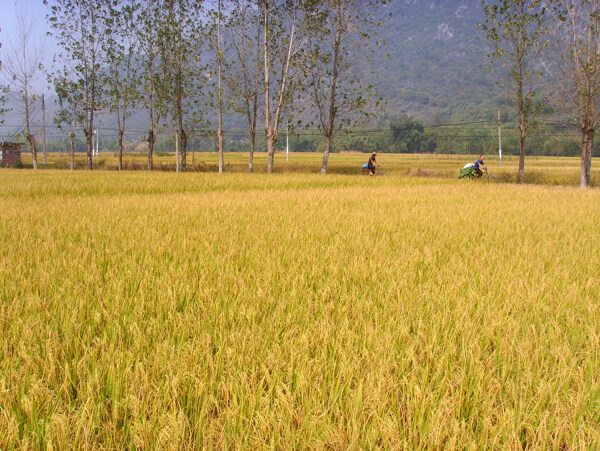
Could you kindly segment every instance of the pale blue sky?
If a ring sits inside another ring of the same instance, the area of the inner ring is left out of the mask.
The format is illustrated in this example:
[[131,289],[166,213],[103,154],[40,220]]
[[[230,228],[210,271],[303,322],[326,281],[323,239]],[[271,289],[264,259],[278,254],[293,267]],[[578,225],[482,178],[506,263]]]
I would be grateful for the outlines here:
[[[18,33],[17,16],[21,10],[29,19],[34,21],[37,31],[34,38],[39,42],[43,42],[45,50],[44,66],[50,70],[52,61],[55,52],[57,51],[54,39],[46,35],[50,28],[46,20],[46,15],[49,8],[44,5],[42,0],[0,0],[0,41],[4,47],[0,51],[4,60],[4,54],[7,49],[7,43],[12,39],[16,39]],[[38,89],[44,89],[46,85],[45,75],[35,84]]]

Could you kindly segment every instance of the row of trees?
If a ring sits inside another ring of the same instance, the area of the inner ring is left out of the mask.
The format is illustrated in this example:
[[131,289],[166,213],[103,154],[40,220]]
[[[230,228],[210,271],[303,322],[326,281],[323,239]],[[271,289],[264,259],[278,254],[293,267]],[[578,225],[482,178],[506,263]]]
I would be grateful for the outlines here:
[[[480,26],[492,48],[488,56],[493,64],[498,63],[516,103],[520,133],[520,151],[519,180],[523,182],[527,135],[530,130],[536,127],[538,116],[548,108],[544,105],[553,99],[571,105],[573,113],[578,117],[581,136],[581,188],[589,185],[595,130],[598,118],[597,100],[600,87],[600,0],[483,0],[486,21]],[[541,86],[540,81],[544,77],[552,79],[554,88],[545,99],[540,99]]]
[[[497,151],[498,143],[497,129],[488,122],[476,122],[453,125],[428,125],[417,119],[405,115],[400,117],[381,119],[376,126],[353,128],[335,134],[330,143],[332,152],[346,151],[392,153],[428,153],[472,155],[477,154],[493,154]],[[539,125],[528,134],[529,141],[527,149],[528,155],[547,156],[580,156],[580,149],[577,138],[578,132],[576,124],[561,123],[559,124],[548,123]],[[287,139],[277,143],[277,151],[284,151],[289,143],[289,150],[293,152],[316,152],[322,150],[323,138],[317,131],[292,132]],[[520,132],[518,123],[513,120],[503,123],[502,133],[503,155],[519,155],[520,145]],[[228,130],[223,138],[228,151],[245,152],[250,148],[251,140],[247,132],[240,130],[234,131]],[[191,133],[188,139],[188,151],[211,152],[216,150],[216,137],[203,137]],[[168,134],[159,134],[153,147],[156,152],[171,152],[175,147],[175,137]],[[121,143],[105,131],[99,145],[105,151],[118,153]],[[146,153],[147,145],[138,139],[126,139],[122,142],[125,152]],[[60,152],[69,146],[68,138],[49,142],[47,147],[49,152]],[[257,135],[253,141],[255,148],[264,152],[267,148],[267,143],[264,135]],[[74,151],[80,153],[86,151],[85,138],[77,137],[74,141]],[[600,156],[600,143],[596,140],[594,144],[594,156]]]
[[[215,137],[219,153],[219,172],[223,171],[224,132],[223,115],[226,111],[244,115],[250,138],[249,172],[253,170],[253,159],[258,127],[263,123],[268,152],[268,172],[273,172],[274,154],[282,123],[287,127],[317,126],[323,137],[323,157],[322,172],[326,174],[332,136],[340,127],[360,122],[379,102],[371,85],[352,71],[358,58],[368,58],[367,47],[374,42],[373,32],[382,24],[375,19],[376,8],[386,3],[378,0],[222,0],[207,1],[185,0],[44,0],[49,9],[48,19],[61,49],[54,59],[54,69],[49,77],[58,94],[60,110],[58,116],[59,125],[70,133],[72,154],[76,130],[82,129],[86,139],[88,168],[92,170],[93,132],[99,111],[110,111],[117,119],[120,169],[127,119],[134,111],[144,109],[148,116],[148,169],[152,171],[154,146],[159,132],[167,128],[177,132],[180,168],[186,170],[189,133],[194,131]],[[35,143],[31,143],[35,168],[37,158]]]
[[[145,110],[148,115],[148,169],[153,169],[152,155],[159,131],[176,129],[181,168],[186,169],[188,134],[202,132],[215,138],[220,156],[219,170],[223,171],[223,112],[241,113],[247,125],[250,144],[250,172],[260,124],[264,122],[264,138],[269,153],[268,170],[273,171],[273,158],[281,127],[317,126],[322,135],[324,152],[322,170],[325,174],[334,132],[342,126],[354,124],[378,102],[370,85],[359,82],[369,78],[356,72],[356,59],[365,57],[364,47],[375,42],[371,33],[379,26],[372,8],[386,4],[381,0],[306,0],[302,1],[234,0],[195,1],[189,0],[47,0],[49,21],[63,51],[55,57],[54,68],[49,77],[58,94],[60,107],[59,123],[73,138],[79,128],[86,134],[88,167],[92,168],[92,141],[97,112],[109,110],[117,119],[119,148],[122,156],[127,119],[134,110]],[[480,27],[491,45],[490,60],[508,80],[519,120],[520,179],[523,179],[527,137],[538,124],[538,116],[549,109],[550,96],[542,97],[539,79],[554,80],[554,92],[563,104],[570,103],[578,117],[581,136],[581,187],[589,184],[597,111],[600,16],[598,0],[542,1],[534,0],[484,0],[485,21]],[[30,132],[29,106],[36,100],[31,91],[33,73],[39,69],[39,54],[26,44],[31,40],[27,25],[22,27],[22,44],[17,45],[13,73],[5,63],[1,69],[16,83],[26,119],[25,133],[37,168],[37,153],[34,133]],[[395,151],[432,150],[431,138],[423,145],[423,130],[415,123],[407,127],[391,125],[392,147]],[[436,150],[444,146],[436,142]]]

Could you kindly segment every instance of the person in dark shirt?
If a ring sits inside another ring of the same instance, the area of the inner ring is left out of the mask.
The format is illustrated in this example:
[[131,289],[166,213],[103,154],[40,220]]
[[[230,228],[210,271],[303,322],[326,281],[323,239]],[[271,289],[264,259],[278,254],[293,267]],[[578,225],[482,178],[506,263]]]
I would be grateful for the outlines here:
[[376,161],[376,157],[377,153],[375,152],[374,151],[368,161],[367,166],[368,170],[370,171],[370,175],[374,176],[375,174],[376,167],[379,166]]
[[474,165],[474,169],[477,175],[477,177],[481,177],[483,174],[481,168],[483,168],[483,170],[487,172],[487,167],[484,166],[484,155],[481,155]]

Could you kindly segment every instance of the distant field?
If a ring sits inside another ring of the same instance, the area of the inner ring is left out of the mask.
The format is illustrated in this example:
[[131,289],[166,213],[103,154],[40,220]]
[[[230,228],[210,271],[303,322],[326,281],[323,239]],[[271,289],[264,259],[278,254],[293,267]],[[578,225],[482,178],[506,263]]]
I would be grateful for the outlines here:
[[[392,175],[403,176],[455,178],[461,166],[478,158],[474,155],[387,154],[381,153],[377,159]],[[580,158],[564,157],[539,157],[531,156],[526,158],[526,183],[538,184],[579,186],[580,176]],[[319,173],[323,155],[317,153],[292,153],[287,163],[285,154],[277,153],[274,171],[282,173]],[[358,174],[362,165],[368,160],[369,154],[348,152],[330,155],[329,172],[333,174]],[[517,182],[518,157],[504,157],[502,167],[498,166],[497,156],[488,155],[489,168],[504,182]],[[195,172],[216,172],[218,168],[218,155],[214,153],[197,153],[188,155],[188,170]],[[247,172],[248,166],[248,153],[225,153],[225,171],[234,173]],[[147,154],[129,153],[124,155],[124,169],[129,170],[145,170],[147,166]],[[95,165],[97,169],[117,170],[118,166],[118,154],[110,153],[102,153],[96,158]],[[175,171],[175,153],[160,153],[155,156],[155,170]],[[66,154],[48,154],[48,168],[69,168],[70,157]],[[266,152],[258,152],[255,157],[255,172],[259,173],[266,172],[267,160]],[[600,183],[600,165],[594,161],[592,165],[592,187]],[[83,169],[87,166],[85,154],[76,154],[76,168]],[[31,165],[31,154],[23,154],[23,161],[26,166]],[[38,162],[41,166],[42,158],[40,153]]]
[[[469,157],[380,156],[392,175],[376,178],[347,175],[276,174],[270,175],[145,172],[0,170],[0,449],[544,449],[597,449],[600,445],[600,191],[456,180],[452,175]],[[528,159],[528,168],[559,177],[575,177],[576,159]],[[357,168],[365,155],[334,155],[332,173]],[[295,154],[290,164],[318,169],[318,156]],[[416,171],[432,171],[433,177],[403,177]],[[512,159],[500,170],[490,163],[496,173],[514,171]],[[278,156],[276,167],[283,171],[287,164]],[[202,155],[209,165],[215,155]]]

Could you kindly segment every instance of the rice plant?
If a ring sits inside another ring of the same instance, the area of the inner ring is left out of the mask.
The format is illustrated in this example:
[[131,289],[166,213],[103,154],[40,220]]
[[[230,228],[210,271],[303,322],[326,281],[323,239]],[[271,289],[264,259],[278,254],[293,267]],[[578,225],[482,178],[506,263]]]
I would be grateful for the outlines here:
[[327,176],[296,174],[259,175],[87,172],[6,170],[0,172],[0,378],[0,449],[231,449],[592,449],[600,446],[600,208],[600,191],[468,182],[451,178]]

